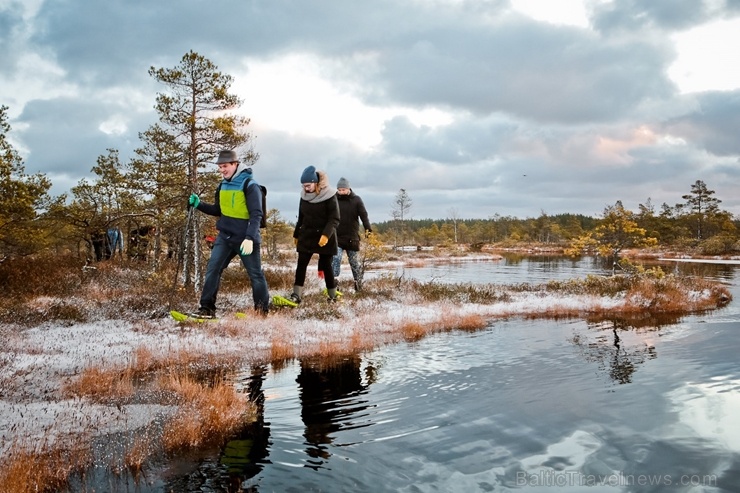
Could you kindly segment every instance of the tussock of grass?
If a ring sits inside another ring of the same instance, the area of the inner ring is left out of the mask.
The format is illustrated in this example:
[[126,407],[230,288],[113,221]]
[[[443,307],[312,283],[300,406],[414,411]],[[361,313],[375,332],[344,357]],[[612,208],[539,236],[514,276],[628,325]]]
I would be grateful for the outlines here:
[[132,369],[128,368],[122,370],[108,370],[97,367],[90,367],[83,370],[79,378],[72,382],[67,384],[63,390],[63,395],[78,397],[85,396],[97,400],[119,399],[129,397],[134,394],[133,375]]
[[33,446],[17,443],[12,445],[9,450],[0,460],[0,491],[18,493],[32,493],[62,490],[73,473],[82,471],[92,463],[92,455],[90,447],[83,443],[78,443],[74,446],[67,444],[63,446],[50,446],[43,442]]
[[223,442],[227,437],[232,435],[248,421],[253,410],[246,395],[238,393],[231,384],[219,382],[210,387],[205,387],[185,377],[171,379],[172,389],[180,395],[184,401],[176,415],[166,424],[163,435],[163,445],[166,452],[171,453],[206,445]]
[[430,302],[443,301],[466,303],[477,303],[486,304],[509,301],[510,296],[506,291],[505,287],[490,284],[478,285],[469,283],[457,284],[448,284],[442,283],[410,281],[409,284],[410,289],[418,293],[422,299]]
[[297,355],[293,344],[284,337],[278,334],[271,339],[270,354],[270,361],[274,364],[281,362],[292,360]]
[[417,341],[424,337],[429,331],[430,333],[430,328],[426,327],[420,323],[415,321],[405,321],[399,326],[399,330],[403,338],[408,341]]

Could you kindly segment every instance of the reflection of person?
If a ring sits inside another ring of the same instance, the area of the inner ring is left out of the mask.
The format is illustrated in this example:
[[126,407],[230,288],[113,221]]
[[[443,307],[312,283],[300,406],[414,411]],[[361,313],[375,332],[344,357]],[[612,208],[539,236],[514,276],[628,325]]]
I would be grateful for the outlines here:
[[243,427],[238,436],[226,443],[220,460],[227,468],[230,481],[228,492],[257,491],[252,489],[244,490],[242,486],[245,481],[259,474],[267,460],[269,443],[270,429],[264,418],[264,404],[265,398],[262,385],[268,369],[264,366],[254,366],[252,370],[252,374],[249,378],[248,386],[249,398],[255,407],[255,419],[246,423]]
[[220,152],[216,163],[223,180],[216,190],[214,204],[203,203],[195,193],[190,196],[189,204],[204,213],[218,217],[216,225],[218,232],[207,267],[203,289],[200,300],[200,307],[196,314],[199,317],[211,318],[215,316],[217,296],[223,271],[238,253],[251,282],[254,308],[263,314],[267,314],[269,309],[269,296],[268,287],[261,264],[260,249],[261,240],[260,223],[263,213],[261,188],[253,178],[251,168],[240,162],[235,151],[225,150]]
[[328,177],[325,172],[316,170],[315,166],[307,166],[301,176],[302,189],[298,217],[293,236],[298,255],[293,292],[290,296],[291,300],[297,303],[301,302],[307,267],[314,253],[319,255],[319,271],[323,272],[329,301],[336,301],[336,287],[332,267],[332,260],[337,251],[337,242],[335,229],[340,219],[336,191],[328,182]]
[[304,358],[300,360],[300,373],[296,380],[299,386],[299,395],[301,403],[301,417],[305,427],[304,436],[308,447],[306,452],[311,459],[307,467],[319,468],[330,456],[327,445],[331,444],[337,432],[349,423],[354,427],[367,426],[371,423],[361,424],[350,419],[352,414],[361,416],[363,410],[368,408],[367,402],[359,400],[357,396],[367,386],[362,382],[361,365],[361,356],[351,355],[336,363],[328,363],[317,358]]
[[333,273],[336,280],[340,274],[343,251],[346,251],[354,282],[355,291],[360,291],[362,287],[363,269],[359,259],[360,242],[359,227],[359,221],[362,222],[366,235],[370,234],[372,230],[366,209],[361,197],[352,190],[348,180],[343,177],[337,182],[337,196],[340,213],[340,222],[337,228],[338,251],[333,260]]

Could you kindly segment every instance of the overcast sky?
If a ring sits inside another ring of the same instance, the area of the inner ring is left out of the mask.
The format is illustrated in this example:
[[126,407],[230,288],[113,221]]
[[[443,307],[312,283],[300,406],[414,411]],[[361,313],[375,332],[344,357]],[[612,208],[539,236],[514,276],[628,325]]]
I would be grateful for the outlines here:
[[126,162],[141,143],[137,136],[155,122],[155,94],[167,90],[148,75],[149,67],[174,68],[190,49],[198,53],[235,78],[232,89],[244,102],[239,112],[250,118],[259,159],[254,174],[269,189],[268,206],[279,208],[285,219],[296,220],[302,168],[311,164],[327,171],[333,185],[343,175],[366,203],[372,222],[389,221],[394,197],[402,187],[412,197],[412,218],[488,218],[497,214],[522,218],[570,212],[597,216],[618,200],[634,212],[649,199],[658,211],[662,204],[676,205],[697,180],[703,180],[730,213],[740,213],[740,0],[268,0],[152,1],[135,0],[0,0],[0,103],[9,107],[12,141],[24,159],[27,173],[43,172],[54,182],[53,194],[66,192],[90,172],[98,156],[115,147]]

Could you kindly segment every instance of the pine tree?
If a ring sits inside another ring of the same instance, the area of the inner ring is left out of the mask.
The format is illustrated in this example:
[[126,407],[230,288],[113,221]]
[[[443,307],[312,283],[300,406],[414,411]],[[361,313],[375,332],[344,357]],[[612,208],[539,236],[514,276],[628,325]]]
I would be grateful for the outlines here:
[[703,181],[697,180],[691,187],[691,193],[682,196],[690,212],[690,215],[694,217],[696,221],[696,238],[700,240],[703,239],[704,229],[704,225],[707,219],[712,217],[719,213],[719,205],[722,201],[713,197],[715,190],[709,190]]
[[[191,51],[183,56],[179,64],[171,69],[150,67],[149,74],[167,87],[168,91],[157,95],[155,107],[165,131],[171,135],[180,148],[180,165],[185,168],[186,182],[181,183],[183,205],[190,193],[203,194],[212,183],[200,179],[203,174],[208,174],[208,166],[221,149],[244,149],[251,140],[251,135],[245,130],[250,120],[227,112],[236,109],[242,104],[236,95],[228,93],[234,78],[219,71],[216,65],[197,53]],[[200,240],[202,236],[201,218],[199,214],[192,214],[186,224],[188,238],[185,245],[183,279],[185,285],[190,283],[195,272],[195,291],[199,290],[204,273]],[[250,147],[242,151],[242,159],[250,164],[259,158]]]
[[52,183],[42,174],[27,175],[21,157],[6,138],[11,129],[7,121],[7,107],[3,105],[0,109],[0,212],[0,261],[12,255],[26,255],[36,252],[47,245],[47,239],[39,224],[42,219],[42,211],[50,206],[51,198],[47,195]]

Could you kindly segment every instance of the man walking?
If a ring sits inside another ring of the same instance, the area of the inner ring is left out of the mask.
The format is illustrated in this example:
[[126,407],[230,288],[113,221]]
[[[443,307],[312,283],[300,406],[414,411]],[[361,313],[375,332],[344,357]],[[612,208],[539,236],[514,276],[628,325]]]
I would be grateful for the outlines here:
[[236,152],[232,150],[225,150],[220,152],[216,163],[223,180],[216,190],[214,204],[203,203],[195,193],[190,196],[189,204],[204,213],[218,217],[216,227],[218,231],[207,267],[199,309],[195,315],[200,318],[215,318],[217,296],[222,273],[234,257],[238,254],[251,282],[254,305],[254,309],[265,315],[269,312],[269,291],[261,264],[260,247],[261,242],[260,225],[262,216],[265,212],[262,208],[262,190],[252,175],[252,170],[238,160]]

